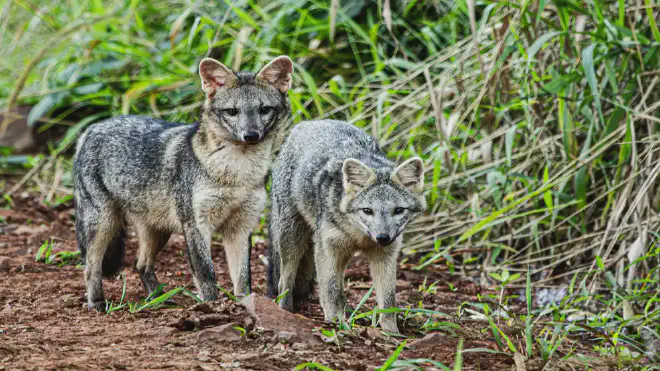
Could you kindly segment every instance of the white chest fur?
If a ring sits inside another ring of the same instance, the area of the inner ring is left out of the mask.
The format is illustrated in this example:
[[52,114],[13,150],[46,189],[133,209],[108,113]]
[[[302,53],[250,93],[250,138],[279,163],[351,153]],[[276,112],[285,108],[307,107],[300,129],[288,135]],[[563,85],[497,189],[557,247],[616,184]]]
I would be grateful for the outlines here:
[[272,143],[263,143],[255,146],[229,147],[218,151],[206,159],[204,165],[207,170],[209,177],[202,180],[196,185],[193,195],[193,207],[198,221],[208,225],[211,229],[215,229],[226,222],[228,218],[238,213],[243,209],[257,209],[262,210],[264,206],[264,179],[271,162]]

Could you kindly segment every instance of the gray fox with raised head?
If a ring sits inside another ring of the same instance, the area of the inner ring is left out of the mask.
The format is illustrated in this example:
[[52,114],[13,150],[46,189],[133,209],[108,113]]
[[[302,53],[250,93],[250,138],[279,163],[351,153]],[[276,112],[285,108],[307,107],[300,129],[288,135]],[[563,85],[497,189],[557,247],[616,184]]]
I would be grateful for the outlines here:
[[211,238],[214,231],[221,231],[235,295],[246,295],[250,289],[250,233],[257,223],[265,204],[265,179],[271,162],[279,125],[291,113],[287,92],[291,87],[292,61],[284,55],[273,60],[258,73],[233,72],[216,60],[208,58],[201,60],[199,72],[206,97],[202,107],[200,122],[192,125],[172,123],[148,117],[121,116],[93,125],[79,140],[74,162],[74,175],[77,241],[84,261],[88,306],[103,311],[105,307],[102,277],[116,276],[123,267],[127,222],[134,225],[139,241],[135,265],[145,289],[150,295],[158,286],[154,266],[157,255],[174,232],[184,233],[195,285],[202,300],[214,300],[217,296],[216,278],[211,255]]
[[[345,297],[343,292],[344,272],[352,256],[359,250],[368,259],[379,308],[394,307],[397,260],[402,244],[402,232],[407,224],[426,209],[426,203],[422,194],[424,174],[423,161],[417,157],[408,160],[396,167],[386,157],[375,140],[359,129],[344,122],[327,120],[301,123],[295,127],[283,146],[272,172],[269,262],[269,295],[274,296],[289,292],[280,299],[280,307],[290,311],[312,292],[314,277],[318,277],[320,301],[326,320],[344,320]],[[395,313],[381,315],[380,325],[387,331],[398,332]]]

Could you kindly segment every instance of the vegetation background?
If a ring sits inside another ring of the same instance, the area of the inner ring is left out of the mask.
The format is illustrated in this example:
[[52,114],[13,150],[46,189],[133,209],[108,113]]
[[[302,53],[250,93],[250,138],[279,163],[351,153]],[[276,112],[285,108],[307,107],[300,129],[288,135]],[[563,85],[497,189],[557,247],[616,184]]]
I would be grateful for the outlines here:
[[[49,205],[71,200],[70,156],[77,136],[92,123],[117,114],[144,114],[175,121],[194,122],[203,97],[196,69],[201,58],[210,55],[236,70],[255,70],[277,55],[288,54],[295,64],[291,127],[301,120],[326,117],[347,120],[375,136],[394,160],[419,154],[426,161],[429,213],[412,226],[407,239],[407,258],[420,266],[445,265],[454,272],[513,289],[524,288],[527,271],[538,292],[548,293],[550,306],[525,320],[543,334],[535,341],[530,334],[525,350],[546,359],[566,335],[600,338],[598,350],[623,362],[655,358],[660,338],[660,139],[660,52],[659,5],[653,0],[477,0],[352,0],[196,1],[192,0],[5,0],[0,10],[0,105],[5,113],[2,128],[18,117],[8,113],[18,106],[33,106],[25,118],[34,132],[50,134],[44,154],[18,155],[12,147],[1,147],[0,170],[15,181],[1,180],[7,208],[19,186],[31,185]],[[541,286],[563,284],[564,291],[542,291]]]

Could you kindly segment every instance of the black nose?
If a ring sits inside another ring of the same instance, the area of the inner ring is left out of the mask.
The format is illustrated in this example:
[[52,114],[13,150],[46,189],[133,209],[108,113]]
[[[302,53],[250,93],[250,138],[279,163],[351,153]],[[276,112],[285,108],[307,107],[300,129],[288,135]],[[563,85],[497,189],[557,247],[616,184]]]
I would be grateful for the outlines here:
[[376,240],[379,244],[383,245],[387,245],[391,242],[391,238],[389,234],[379,234],[376,236]]
[[243,134],[243,138],[246,142],[251,143],[255,143],[259,141],[260,137],[259,133],[254,131],[248,131]]

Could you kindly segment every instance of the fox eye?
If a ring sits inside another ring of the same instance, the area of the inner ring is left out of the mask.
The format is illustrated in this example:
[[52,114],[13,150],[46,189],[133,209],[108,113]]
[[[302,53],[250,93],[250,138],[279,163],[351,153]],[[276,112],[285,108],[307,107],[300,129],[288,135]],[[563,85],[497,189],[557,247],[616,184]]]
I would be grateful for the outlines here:
[[369,208],[362,208],[361,210],[364,214],[369,215],[373,215],[373,210]]
[[259,110],[259,114],[264,115],[268,114],[274,110],[274,107],[270,106],[261,106]]
[[401,207],[396,207],[394,210],[394,215],[399,215],[403,214],[403,213],[405,209]]
[[227,115],[230,116],[237,116],[239,112],[237,109],[233,108],[228,108],[230,109],[224,109],[222,112]]

